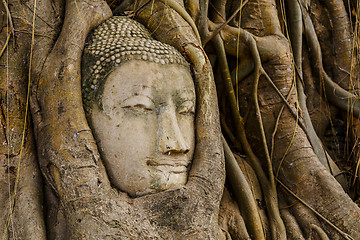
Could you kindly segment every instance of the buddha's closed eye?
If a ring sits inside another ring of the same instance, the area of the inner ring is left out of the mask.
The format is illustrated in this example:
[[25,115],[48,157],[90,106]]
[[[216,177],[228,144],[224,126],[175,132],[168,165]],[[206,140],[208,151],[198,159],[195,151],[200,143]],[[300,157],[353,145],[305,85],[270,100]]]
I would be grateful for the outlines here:
[[136,111],[140,110],[150,111],[155,110],[155,105],[153,101],[148,97],[143,95],[134,95],[136,96],[132,96],[126,99],[121,103],[121,107],[124,108],[128,108]]
[[185,101],[179,106],[177,110],[179,114],[193,114],[195,113],[195,109],[194,102],[190,100],[187,100]]

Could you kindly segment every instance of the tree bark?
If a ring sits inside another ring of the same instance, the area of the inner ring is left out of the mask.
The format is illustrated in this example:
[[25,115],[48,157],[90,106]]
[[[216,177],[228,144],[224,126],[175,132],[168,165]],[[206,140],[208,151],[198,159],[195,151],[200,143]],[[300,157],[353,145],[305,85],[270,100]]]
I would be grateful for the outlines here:
[[[323,1],[229,0],[214,1],[180,0],[140,1],[33,0],[25,1],[12,0],[0,2],[0,124],[0,194],[1,214],[0,225],[2,239],[256,239],[360,239],[360,209],[354,202],[359,196],[359,161],[355,152],[350,154],[350,162],[344,157],[337,162],[329,157],[325,139],[335,117],[346,123],[353,140],[347,140],[348,148],[357,150],[359,103],[357,95],[359,91],[358,21],[359,3],[336,0]],[[187,184],[179,189],[133,198],[112,186],[98,151],[98,147],[86,120],[81,95],[81,59],[87,36],[95,27],[112,16],[113,12],[130,15],[149,29],[153,37],[174,47],[183,54],[191,66],[197,94],[196,125],[196,148]],[[343,190],[350,188],[352,199]],[[344,175],[345,169],[351,177]]]

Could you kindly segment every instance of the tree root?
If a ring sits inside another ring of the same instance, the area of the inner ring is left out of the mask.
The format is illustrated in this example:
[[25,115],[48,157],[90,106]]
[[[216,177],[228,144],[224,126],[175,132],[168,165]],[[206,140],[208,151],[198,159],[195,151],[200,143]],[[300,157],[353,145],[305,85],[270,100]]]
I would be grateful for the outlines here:
[[[35,33],[35,21],[36,5],[37,1],[35,0],[34,3],[34,12],[32,22],[32,34],[30,52],[29,69],[27,88],[24,121],[21,141],[21,145],[17,167],[16,177],[14,186],[14,190],[13,195],[11,199],[10,210],[9,215],[6,222],[2,237],[2,240],[4,240],[6,236],[11,220],[13,216],[15,204],[15,200],[17,196],[19,181],[20,175],[20,171],[22,166],[23,148],[25,141],[26,132],[28,120],[29,105],[30,91],[31,76],[32,64],[33,53]],[[4,5],[6,9],[12,30],[14,31],[12,23],[11,15],[7,6],[6,2],[3,0]],[[7,39],[5,46],[4,44],[4,49],[5,49],[10,37],[9,33]],[[15,36],[13,31],[14,40],[15,42]],[[0,56],[1,58],[1,53]]]
[[[302,7],[303,18],[304,22],[306,36],[307,40],[315,61],[314,67],[315,66],[319,75],[320,79],[323,80],[323,86],[327,97],[331,103],[338,107],[342,110],[350,113],[354,115],[355,117],[360,118],[360,99],[351,93],[342,88],[337,84],[331,80],[331,79],[324,70],[322,62],[321,49],[315,30],[309,15],[307,11]],[[321,89],[318,90],[321,92]]]
[[350,77],[351,69],[352,53],[353,43],[348,39],[351,39],[351,27],[349,22],[349,18],[346,11],[343,1],[332,0],[328,0],[323,2],[328,13],[332,23],[331,28],[333,44],[332,50],[334,55],[335,63],[335,73],[333,78],[340,86],[346,90],[355,94],[359,90],[354,88],[354,84],[351,80],[351,75]]
[[6,41],[3,47],[0,52],[0,58],[6,49],[8,45],[11,35],[12,34],[8,33]]
[[[7,16],[10,27],[11,34],[12,34],[14,39],[13,42],[13,46],[15,46],[15,33],[13,23],[12,17],[10,11],[8,7],[8,5],[5,0],[2,0],[3,5],[6,11]],[[0,56],[1,58],[1,53]],[[35,2],[36,4],[36,1]]]
[[178,3],[174,0],[159,0],[162,2],[166,5],[170,7],[175,11],[190,25],[194,32],[199,42],[200,44],[201,42],[201,38],[196,25],[192,18],[184,8]]
[[[225,51],[222,40],[218,34],[214,39],[214,43],[217,51],[220,63],[222,67],[223,78],[225,83],[225,88],[228,94],[232,113],[235,121],[236,131],[245,151],[249,156],[251,160],[251,165],[254,169],[258,177],[263,190],[265,194],[265,199],[269,215],[271,220],[270,225],[272,237],[274,239],[286,239],[286,232],[285,227],[281,219],[278,206],[276,188],[274,181],[272,166],[271,162],[268,162],[269,176],[270,179],[268,179],[262,169],[260,162],[251,149],[250,145],[247,141],[244,126],[244,122],[240,115],[236,102],[235,95],[232,84],[231,78],[227,64]],[[243,31],[242,38],[244,38],[244,42],[249,44],[252,48],[254,54],[258,54],[256,44],[254,39]],[[269,156],[268,161],[271,160]],[[260,59],[259,55],[257,59]]]
[[303,200],[299,197],[287,187],[278,179],[277,178],[277,182],[289,193],[300,202],[308,208],[315,214],[325,222],[339,233],[344,239],[351,240],[356,240],[353,238],[348,234],[344,232],[332,223],[318,212]]
[[288,208],[289,207],[285,205],[285,201],[280,197],[279,196],[280,202],[280,212],[283,220],[286,227],[287,234],[287,238],[293,240],[305,240],[305,239],[302,232],[300,227],[298,224],[297,220],[290,212]]
[[[305,122],[306,126],[306,130],[308,138],[320,162],[329,170],[332,175],[338,175],[340,172],[340,170],[331,158],[327,153],[313,126],[308,110],[306,103],[306,96],[304,90],[303,84],[302,63],[302,20],[301,9],[299,4],[297,0],[288,0],[289,6],[288,6],[290,21],[290,36],[291,46],[293,50],[294,63],[297,74],[296,75],[296,83],[298,96],[298,100],[303,114],[303,118]],[[335,179],[337,179],[344,189],[348,189],[346,180],[342,175]]]
[[313,231],[315,231],[318,235],[320,238],[320,240],[329,240],[328,236],[327,235],[324,231],[323,229],[316,225],[312,224],[310,226],[311,230],[313,230],[309,236],[307,240],[311,240],[313,239],[312,236]]
[[254,198],[250,187],[238,164],[233,155],[233,154],[224,137],[223,138],[224,149],[227,177],[229,178],[231,185],[233,189],[242,215],[245,221],[246,226],[251,236],[255,239],[265,239],[262,223],[258,212],[256,203]]
[[232,15],[230,18],[229,18],[216,29],[212,31],[210,35],[205,38],[202,43],[203,45],[203,47],[217,35],[232,19],[236,16],[238,12],[240,12],[243,7],[245,6],[248,1],[249,0],[245,0]]
[[244,78],[248,76],[253,72],[254,68],[254,63],[251,59],[247,58],[242,60],[241,60],[239,64],[238,63],[236,67],[231,73],[231,77],[233,82],[233,86],[235,86],[239,84]]

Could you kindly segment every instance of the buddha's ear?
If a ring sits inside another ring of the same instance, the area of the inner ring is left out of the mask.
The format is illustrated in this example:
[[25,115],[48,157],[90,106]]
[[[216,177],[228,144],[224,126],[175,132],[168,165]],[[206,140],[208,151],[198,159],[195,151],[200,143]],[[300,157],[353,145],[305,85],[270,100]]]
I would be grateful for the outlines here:
[[209,194],[205,197],[212,197],[220,199],[222,194],[225,177],[225,169],[218,108],[215,84],[211,64],[196,35],[189,21],[185,20],[177,11],[159,1],[155,1],[154,4],[144,5],[136,14],[136,18],[148,28],[150,32],[153,32],[155,38],[173,46],[182,53],[192,66],[197,95],[196,130],[196,148],[193,162],[189,177],[188,185],[199,186],[203,189],[208,189],[205,194]]

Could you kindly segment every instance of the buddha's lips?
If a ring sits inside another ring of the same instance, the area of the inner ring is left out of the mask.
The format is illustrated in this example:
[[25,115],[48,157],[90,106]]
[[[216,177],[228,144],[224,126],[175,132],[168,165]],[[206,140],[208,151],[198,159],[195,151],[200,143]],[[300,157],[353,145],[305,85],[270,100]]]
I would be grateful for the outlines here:
[[148,160],[147,163],[148,166],[159,167],[168,167],[174,171],[172,172],[185,172],[187,169],[188,164],[189,166],[190,160],[183,160],[171,159],[158,159],[156,160]]

